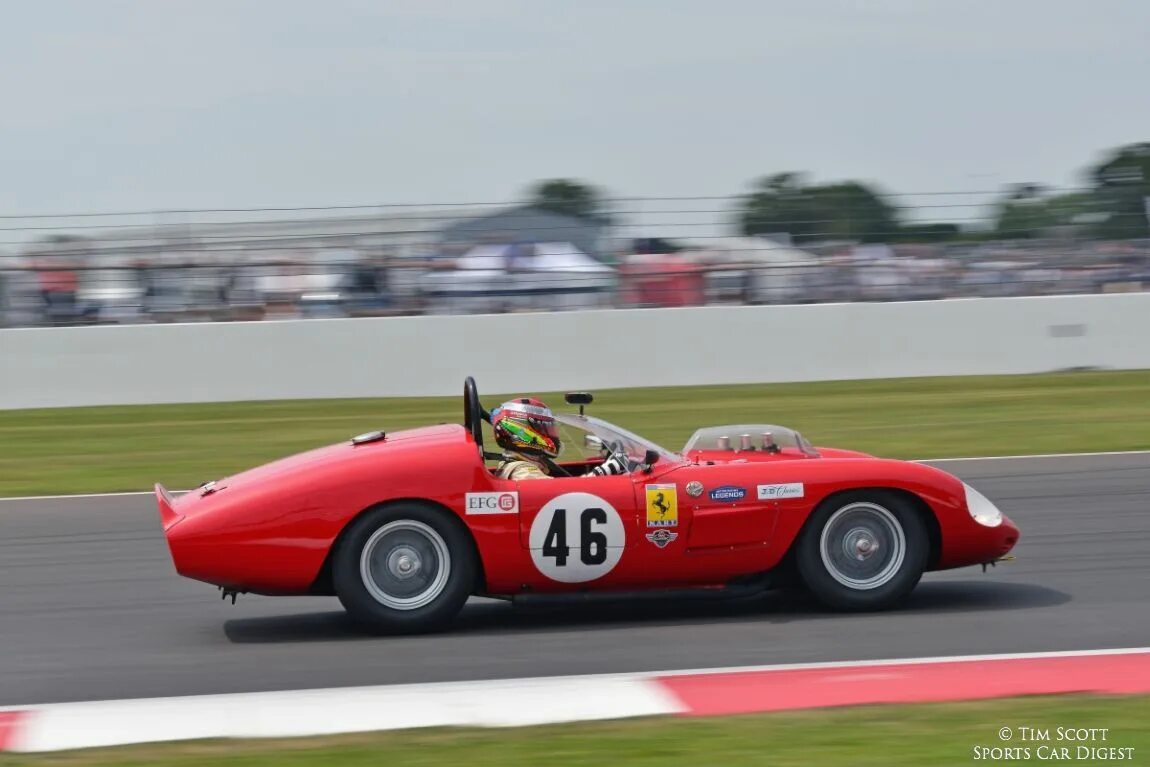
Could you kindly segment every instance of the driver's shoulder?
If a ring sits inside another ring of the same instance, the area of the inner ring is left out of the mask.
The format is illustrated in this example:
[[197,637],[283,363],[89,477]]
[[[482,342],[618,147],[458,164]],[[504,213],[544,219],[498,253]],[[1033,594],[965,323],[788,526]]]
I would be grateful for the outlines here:
[[543,470],[531,461],[520,459],[506,459],[497,467],[496,474],[500,479],[515,481],[526,479],[532,479],[551,478]]

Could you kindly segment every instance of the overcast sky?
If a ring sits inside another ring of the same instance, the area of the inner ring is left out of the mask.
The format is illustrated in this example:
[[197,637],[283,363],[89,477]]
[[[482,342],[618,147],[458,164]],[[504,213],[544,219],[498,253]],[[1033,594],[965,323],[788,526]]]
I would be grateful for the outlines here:
[[818,179],[867,178],[897,193],[981,189],[1024,180],[1067,185],[1104,147],[1150,139],[1150,1],[1123,0],[457,0],[4,0],[0,16],[0,214],[178,208],[512,200],[534,178],[563,176],[587,179],[620,196],[733,195],[756,176],[786,170],[809,170]]

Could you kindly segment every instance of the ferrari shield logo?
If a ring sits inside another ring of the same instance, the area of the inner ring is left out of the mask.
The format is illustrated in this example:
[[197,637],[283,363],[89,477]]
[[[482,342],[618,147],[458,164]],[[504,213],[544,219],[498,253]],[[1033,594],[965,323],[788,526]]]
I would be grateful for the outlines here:
[[673,484],[653,484],[645,486],[646,500],[646,513],[647,527],[665,528],[677,526],[678,521],[677,498],[677,486]]

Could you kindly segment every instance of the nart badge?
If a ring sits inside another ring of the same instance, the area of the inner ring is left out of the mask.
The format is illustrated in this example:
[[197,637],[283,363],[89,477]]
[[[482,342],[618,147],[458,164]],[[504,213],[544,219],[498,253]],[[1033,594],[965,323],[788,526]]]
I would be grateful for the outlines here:
[[660,549],[662,549],[678,538],[678,533],[661,528],[649,533],[645,535],[646,539]]
[[677,488],[675,484],[651,484],[645,486],[646,498],[646,515],[647,527],[676,527],[678,522],[677,499]]

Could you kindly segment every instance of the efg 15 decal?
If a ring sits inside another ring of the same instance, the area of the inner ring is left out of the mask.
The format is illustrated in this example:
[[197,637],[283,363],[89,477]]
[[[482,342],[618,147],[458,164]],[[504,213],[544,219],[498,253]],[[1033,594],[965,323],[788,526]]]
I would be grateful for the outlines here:
[[675,527],[678,523],[677,494],[677,486],[673,484],[649,484],[645,486],[646,500],[646,521],[647,527]]
[[617,510],[603,498],[588,493],[574,492],[560,495],[547,502],[533,520],[529,535],[530,554],[537,569],[548,578],[562,583],[580,583],[594,580],[608,574],[620,560],[625,546],[625,529]]
[[518,491],[508,492],[481,492],[465,493],[465,514],[470,515],[497,514],[518,514],[519,506]]

